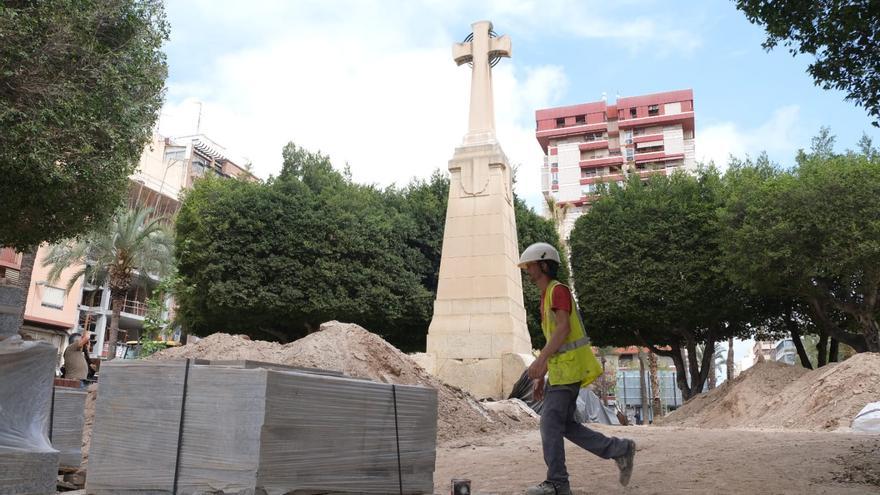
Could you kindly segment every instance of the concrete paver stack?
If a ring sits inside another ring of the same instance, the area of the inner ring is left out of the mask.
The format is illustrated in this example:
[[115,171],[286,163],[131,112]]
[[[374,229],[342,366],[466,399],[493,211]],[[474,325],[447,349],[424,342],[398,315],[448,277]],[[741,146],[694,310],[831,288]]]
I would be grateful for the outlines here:
[[345,492],[356,493],[431,493],[436,447],[437,395],[434,389],[380,383],[325,374],[250,367],[245,363],[205,364],[183,361],[118,362],[103,367],[90,455],[87,491],[96,495],[136,493],[183,493],[267,494]]

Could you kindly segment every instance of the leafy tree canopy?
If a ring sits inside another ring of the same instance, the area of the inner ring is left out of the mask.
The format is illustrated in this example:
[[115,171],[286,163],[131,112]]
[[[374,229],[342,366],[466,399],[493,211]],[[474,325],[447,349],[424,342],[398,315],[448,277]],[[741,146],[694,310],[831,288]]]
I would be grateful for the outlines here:
[[162,101],[163,86],[167,71],[162,45],[169,35],[162,4],[159,0],[99,0],[95,1],[51,0],[38,2],[8,1],[0,3],[0,129],[4,130],[0,145],[0,195],[4,202],[0,214],[0,246],[13,246],[23,251],[42,242],[53,242],[85,233],[106,223],[123,201],[129,174],[133,172],[156,120]]
[[768,51],[781,43],[788,47],[793,55],[806,53],[815,56],[815,62],[809,65],[808,72],[813,76],[815,83],[826,89],[838,89],[846,92],[848,98],[863,106],[874,119],[874,126],[880,125],[880,4],[875,0],[736,0],[737,8],[745,13],[751,23],[763,25],[767,33],[767,38],[763,45]]

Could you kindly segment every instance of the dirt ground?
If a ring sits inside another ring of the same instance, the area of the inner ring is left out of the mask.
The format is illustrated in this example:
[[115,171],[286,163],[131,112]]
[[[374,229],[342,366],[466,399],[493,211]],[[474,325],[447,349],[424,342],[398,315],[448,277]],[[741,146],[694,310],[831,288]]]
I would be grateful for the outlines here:
[[[568,467],[574,494],[767,494],[880,494],[880,435],[789,430],[708,429],[673,427],[617,427],[593,425],[606,435],[632,437],[638,444],[634,474],[626,490],[617,483],[617,469],[613,461],[600,459],[567,442]],[[545,469],[541,453],[539,432],[535,430],[474,439],[470,441],[448,441],[439,446],[435,476],[435,494],[450,493],[450,480],[454,478],[471,479],[474,494],[499,494],[522,493],[524,489],[544,479]]]

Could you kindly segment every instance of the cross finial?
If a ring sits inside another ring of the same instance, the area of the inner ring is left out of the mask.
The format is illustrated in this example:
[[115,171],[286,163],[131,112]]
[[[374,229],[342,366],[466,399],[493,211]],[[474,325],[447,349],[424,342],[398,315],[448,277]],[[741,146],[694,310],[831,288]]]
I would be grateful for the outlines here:
[[456,43],[453,47],[453,57],[458,66],[467,63],[472,63],[472,78],[468,134],[464,137],[464,144],[478,144],[495,141],[494,107],[491,74],[491,67],[494,61],[501,57],[511,57],[511,42],[508,36],[495,37],[492,31],[492,23],[488,21],[478,21],[472,25],[472,34],[464,43]]

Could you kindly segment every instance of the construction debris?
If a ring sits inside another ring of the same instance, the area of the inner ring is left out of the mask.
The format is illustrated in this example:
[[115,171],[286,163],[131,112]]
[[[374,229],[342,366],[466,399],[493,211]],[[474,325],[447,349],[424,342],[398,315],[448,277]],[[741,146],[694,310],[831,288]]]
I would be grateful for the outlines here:
[[249,360],[338,371],[348,376],[373,380],[385,383],[426,386],[438,391],[438,441],[523,429],[533,429],[537,423],[532,420],[514,420],[507,415],[488,410],[469,393],[446,384],[427,372],[411,358],[380,337],[357,325],[332,321],[320,325],[320,331],[286,345],[262,341],[253,341],[245,337],[225,334],[214,334],[193,344],[164,350],[147,359],[163,359],[196,358],[214,360]]
[[90,455],[90,466],[86,488],[89,494],[181,493],[270,494],[343,492],[356,493],[428,493],[432,492],[436,444],[436,391],[423,387],[392,385],[325,374],[267,369],[245,363],[238,365],[201,365],[181,360],[167,361],[119,361],[103,366]]
[[726,382],[714,390],[698,396],[664,418],[658,418],[655,424],[667,426],[688,426],[710,428],[745,427],[821,430],[846,429],[864,406],[880,397],[880,353],[860,353],[840,363],[832,363],[812,371],[776,362],[765,362],[757,364],[732,381]]
[[0,341],[0,495],[43,494],[55,493],[59,453],[52,446],[47,435],[49,424],[56,350],[52,345],[42,342],[24,342],[17,335]]

